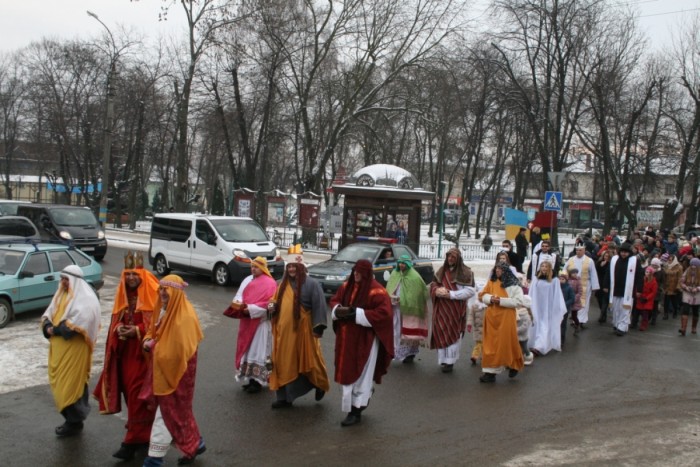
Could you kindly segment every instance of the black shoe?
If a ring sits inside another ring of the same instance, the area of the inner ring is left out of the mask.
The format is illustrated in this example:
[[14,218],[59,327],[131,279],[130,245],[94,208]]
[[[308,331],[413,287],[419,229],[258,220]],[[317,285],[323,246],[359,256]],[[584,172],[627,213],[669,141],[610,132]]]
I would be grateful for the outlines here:
[[293,406],[292,403],[285,400],[277,400],[271,404],[272,409],[290,408]]
[[127,461],[133,459],[135,455],[138,445],[132,444],[128,444],[122,443],[119,450],[112,454],[113,457],[123,460]]
[[496,378],[495,374],[491,373],[483,373],[479,379],[481,383],[491,383],[495,382]]
[[318,388],[316,388],[315,393],[315,401],[320,401],[323,399],[325,395],[325,391],[322,390]]
[[444,364],[442,367],[441,371],[444,373],[451,373],[453,370],[453,364]]
[[583,323],[579,323],[579,326],[581,330],[586,330],[587,328],[585,324]]
[[83,422],[74,423],[66,422],[60,426],[55,428],[55,434],[59,437],[67,437],[74,436],[80,433],[83,429]]
[[415,358],[415,355],[410,355],[405,358],[404,358],[402,362],[405,364],[413,363]]
[[345,427],[350,426],[357,424],[361,422],[361,412],[353,407],[351,411],[341,423],[341,426]]
[[262,385],[256,381],[254,380],[250,380],[249,386],[245,389],[247,393],[253,394],[254,393],[259,393],[262,389]]
[[513,378],[517,376],[518,374],[518,370],[513,369],[509,369],[508,376],[509,378]]
[[191,457],[185,457],[185,456],[178,458],[178,465],[187,465],[191,464],[195,461],[196,457],[202,454],[206,451],[206,446],[203,441],[204,440],[200,439],[200,444],[196,451],[194,456],[190,458]]
[[471,365],[474,366],[475,366],[477,362],[476,358],[472,357],[471,358]]
[[616,327],[614,331],[615,333],[618,337],[624,336],[625,332],[622,331],[617,329]]

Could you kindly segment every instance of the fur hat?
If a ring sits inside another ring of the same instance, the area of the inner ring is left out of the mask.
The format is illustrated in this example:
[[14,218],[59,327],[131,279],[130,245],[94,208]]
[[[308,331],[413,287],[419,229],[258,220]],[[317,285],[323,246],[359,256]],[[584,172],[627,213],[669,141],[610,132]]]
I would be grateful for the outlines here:
[[625,251],[631,254],[632,252],[633,254],[632,248],[630,244],[626,242],[624,242],[618,247],[618,251]]

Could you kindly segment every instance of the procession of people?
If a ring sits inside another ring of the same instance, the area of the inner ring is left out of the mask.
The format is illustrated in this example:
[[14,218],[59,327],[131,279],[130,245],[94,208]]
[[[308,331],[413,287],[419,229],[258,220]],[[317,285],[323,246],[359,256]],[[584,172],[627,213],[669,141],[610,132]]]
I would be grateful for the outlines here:
[[[457,247],[448,250],[429,284],[415,271],[410,255],[399,256],[385,286],[376,281],[372,262],[361,259],[328,303],[320,284],[309,275],[301,255],[289,262],[279,283],[270,276],[264,257],[251,260],[251,274],[242,283],[224,314],[237,320],[237,336],[231,347],[235,370],[234,377],[249,394],[271,392],[271,409],[291,409],[297,399],[312,391],[318,404],[332,388],[320,342],[330,321],[335,336],[334,379],[341,394],[342,428],[360,424],[377,386],[383,382],[394,360],[403,364],[416,364],[422,349],[435,349],[440,372],[452,374],[459,360],[464,335],[472,334],[471,365],[481,364],[481,383],[494,383],[502,372],[515,379],[528,365],[552,352],[563,351],[569,326],[576,338],[588,325],[592,297],[596,296],[602,325],[609,325],[618,337],[636,329],[643,332],[656,324],[656,317],[680,318],[678,336],[697,333],[700,297],[700,247],[681,257],[668,251],[645,251],[645,242],[634,238],[617,244],[611,239],[601,248],[588,248],[583,238],[564,261],[544,233],[534,248],[527,272],[523,274],[522,247],[514,254],[511,241],[504,241],[488,277],[476,278]],[[128,252],[114,299],[106,335],[104,366],[93,392],[101,414],[119,413],[126,406],[126,432],[114,457],[130,461],[140,449],[146,454],[143,466],[159,466],[172,443],[183,453],[177,464],[190,464],[207,449],[193,412],[198,347],[203,337],[196,312],[185,293],[187,282],[172,274],[160,280],[144,269],[142,254]],[[60,285],[42,320],[42,332],[49,341],[49,380],[57,408],[66,421],[55,429],[58,438],[79,435],[89,412],[88,379],[100,322],[100,301],[75,265],[62,270]]]

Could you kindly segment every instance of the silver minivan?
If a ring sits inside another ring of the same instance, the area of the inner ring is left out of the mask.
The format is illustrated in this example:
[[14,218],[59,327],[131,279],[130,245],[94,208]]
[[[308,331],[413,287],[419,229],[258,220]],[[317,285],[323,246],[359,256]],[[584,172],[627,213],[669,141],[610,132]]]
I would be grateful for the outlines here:
[[167,213],[155,215],[152,223],[149,248],[149,262],[157,274],[162,276],[167,274],[172,270],[177,270],[208,275],[219,285],[226,285],[232,282],[238,283],[250,274],[251,260],[258,256],[266,258],[269,271],[276,280],[283,275],[285,264],[276,245],[271,241],[257,222],[247,217],[215,216],[201,214]]

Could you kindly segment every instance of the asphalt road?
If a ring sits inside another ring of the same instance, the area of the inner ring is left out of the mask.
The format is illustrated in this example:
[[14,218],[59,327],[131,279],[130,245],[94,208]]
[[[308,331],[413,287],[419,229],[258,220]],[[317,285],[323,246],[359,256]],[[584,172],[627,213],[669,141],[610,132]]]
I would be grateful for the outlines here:
[[[502,374],[493,385],[479,384],[480,368],[469,366],[470,335],[464,340],[461,359],[452,374],[441,374],[434,351],[423,350],[413,365],[393,364],[358,426],[341,429],[340,390],[334,382],[326,399],[316,404],[311,394],[297,401],[291,410],[272,411],[270,393],[248,394],[242,391],[233,377],[236,322],[221,315],[236,289],[213,286],[207,278],[186,275],[188,294],[202,317],[210,322],[200,349],[194,411],[209,450],[196,461],[200,466],[258,465],[514,465],[700,465],[700,370],[698,363],[700,341],[697,336],[677,337],[678,320],[661,321],[647,332],[633,331],[625,337],[616,337],[608,327],[594,323],[576,339],[569,333],[564,351],[539,358],[512,381]],[[63,419],[55,410],[49,387],[44,385],[0,395],[0,466],[89,466],[140,465],[142,456],[129,463],[118,463],[110,454],[117,449],[123,435],[123,417],[98,415],[95,405],[81,436],[58,440],[52,431]],[[123,252],[111,247],[103,266],[108,277],[120,274]],[[325,334],[321,344],[332,379],[333,331]],[[179,454],[173,447],[166,458],[167,465],[175,465]],[[6,332],[0,332],[0,339],[12,339]]]

